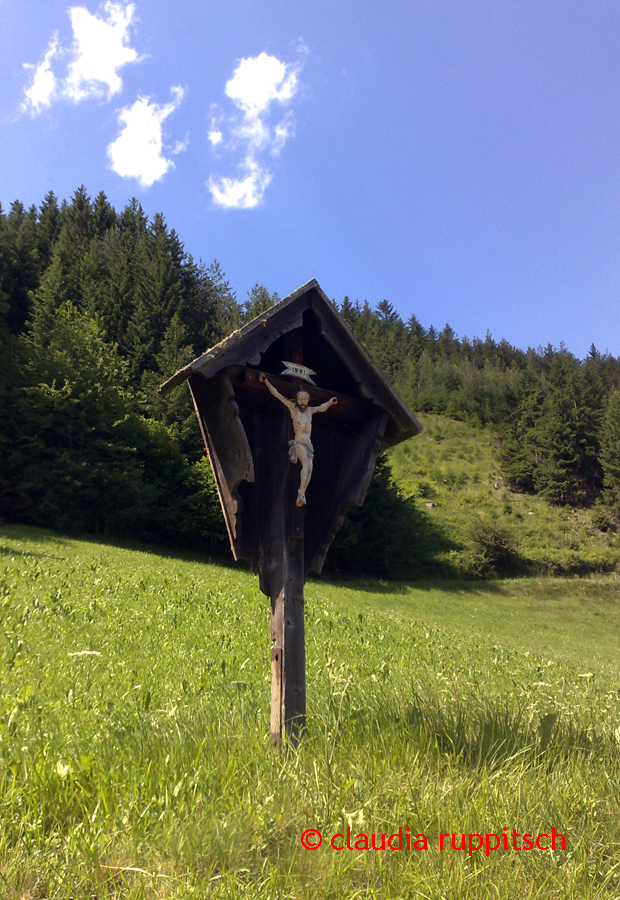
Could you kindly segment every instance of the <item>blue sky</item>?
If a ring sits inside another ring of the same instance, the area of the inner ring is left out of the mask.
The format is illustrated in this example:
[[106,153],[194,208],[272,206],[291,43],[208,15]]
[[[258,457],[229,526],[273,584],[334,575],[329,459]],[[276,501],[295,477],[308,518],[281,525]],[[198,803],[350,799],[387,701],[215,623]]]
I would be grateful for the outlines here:
[[224,3],[139,1],[69,4],[55,0],[0,0],[0,155],[0,200],[5,210],[15,198],[38,205],[48,190],[67,198],[82,182],[93,196],[102,188],[118,209],[135,195],[150,215],[161,210],[194,257],[219,260],[240,300],[257,280],[283,296],[314,276],[330,297],[392,302],[405,319],[414,312],[424,326],[450,324],[460,335],[504,337],[520,347],[562,342],[583,357],[591,344],[620,356],[620,64],[620,8],[616,2],[393,0],[387,3],[323,0],[309,4],[259,0],[228,0]]

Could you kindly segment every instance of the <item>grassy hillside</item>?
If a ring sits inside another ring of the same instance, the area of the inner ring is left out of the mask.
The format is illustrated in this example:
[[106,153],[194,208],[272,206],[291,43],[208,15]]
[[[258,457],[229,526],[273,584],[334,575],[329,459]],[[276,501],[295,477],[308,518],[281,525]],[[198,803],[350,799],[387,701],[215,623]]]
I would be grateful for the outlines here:
[[444,563],[462,574],[486,575],[494,571],[513,573],[570,574],[620,571],[620,537],[601,510],[576,510],[554,506],[539,497],[521,494],[509,490],[500,474],[499,445],[491,428],[478,427],[441,416],[424,415],[420,418],[425,430],[422,434],[390,451],[389,458],[395,479],[402,488],[453,541],[454,546],[443,554]]
[[[309,726],[300,752],[275,756],[269,749],[269,676],[268,603],[246,571],[169,555],[72,540],[24,527],[0,531],[0,603],[0,878],[3,898],[281,898],[425,897],[598,898],[618,896],[620,761],[618,628],[620,608],[614,576],[585,579],[399,584],[311,582],[307,587]],[[550,833],[552,826],[566,835],[566,850],[467,852],[438,848],[441,833]],[[400,826],[428,836],[428,851],[332,851],[328,838],[348,828],[354,833],[394,834]],[[299,836],[308,828],[320,829],[325,843],[316,851],[302,849]],[[444,507],[440,488],[433,513],[458,516],[458,505]]]

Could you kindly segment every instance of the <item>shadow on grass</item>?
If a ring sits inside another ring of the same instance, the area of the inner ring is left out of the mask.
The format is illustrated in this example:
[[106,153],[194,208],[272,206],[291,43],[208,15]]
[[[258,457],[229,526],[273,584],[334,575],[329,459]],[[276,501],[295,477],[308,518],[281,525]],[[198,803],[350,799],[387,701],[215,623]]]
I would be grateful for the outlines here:
[[[2,524],[0,528],[0,540],[28,542],[55,545],[62,547],[75,543],[88,544],[138,552],[168,559],[177,559],[181,561],[207,564],[222,568],[228,568],[248,572],[247,565],[235,562],[231,556],[210,554],[193,547],[185,549],[179,547],[146,543],[135,540],[125,540],[117,537],[107,538],[101,535],[83,534],[61,534],[48,529],[16,524]],[[26,556],[50,556],[36,551],[0,547],[0,554],[11,556],[21,555]]]
[[339,576],[335,577],[331,574],[325,577],[319,576],[312,576],[311,581],[316,584],[324,583],[336,588],[345,588],[353,591],[390,596],[399,595],[406,596],[412,590],[430,591],[439,590],[457,595],[461,594],[468,595],[482,592],[499,596],[508,592],[501,579],[496,578],[488,579],[469,579],[450,577],[422,577],[390,581],[382,579]]
[[369,489],[367,498],[363,506],[350,508],[327,556],[325,571],[328,577],[345,578],[363,576],[404,580],[433,577],[448,578],[457,576],[458,572],[446,560],[447,553],[460,548],[434,519],[403,495],[388,477],[385,470],[379,469]]
[[[61,546],[66,545],[71,538],[65,538],[49,530],[35,527],[20,525],[12,525],[4,523],[0,525],[0,541],[40,543]],[[64,558],[50,553],[38,552],[32,549],[27,550],[9,546],[0,546],[0,556],[11,557],[21,557],[55,559],[60,560]]]
[[[48,529],[25,525],[7,523],[0,525],[0,541],[20,542],[49,545],[61,549],[75,543],[79,543],[133,551],[172,560],[210,565],[223,569],[230,569],[250,575],[249,566],[243,562],[235,562],[229,554],[209,554],[193,547],[186,549],[172,546],[149,544],[135,540],[127,540],[87,534],[61,534]],[[358,573],[336,573],[328,571],[322,575],[311,574],[309,580],[316,584],[324,583],[336,588],[341,587],[351,590],[382,595],[407,594],[411,588],[429,591],[439,589],[456,594],[460,593],[467,594],[482,592],[500,595],[505,591],[501,580],[466,579],[450,577],[450,571],[439,577],[421,576],[395,581],[370,576],[361,578]],[[0,556],[23,556],[60,559],[64,557],[29,549],[0,546]]]
[[[445,708],[434,700],[416,696],[403,710],[357,711],[347,718],[352,733],[356,733],[367,743],[372,733],[381,735],[382,740],[392,739],[426,749],[435,749],[442,755],[454,757],[470,768],[494,770],[512,761],[528,764],[542,763],[552,766],[572,758],[594,754],[599,757],[617,761],[617,743],[613,736],[599,733],[578,719],[568,716],[560,717],[554,712],[543,713],[533,721],[525,711],[491,703],[473,708],[462,702]],[[345,716],[341,730],[348,730]]]
[[[24,557],[36,559],[49,559],[62,560],[62,557],[46,553],[40,553],[32,551],[25,551],[4,547],[0,547],[0,557],[4,556],[13,558],[18,557]],[[0,539],[2,536],[0,531],[0,533]]]

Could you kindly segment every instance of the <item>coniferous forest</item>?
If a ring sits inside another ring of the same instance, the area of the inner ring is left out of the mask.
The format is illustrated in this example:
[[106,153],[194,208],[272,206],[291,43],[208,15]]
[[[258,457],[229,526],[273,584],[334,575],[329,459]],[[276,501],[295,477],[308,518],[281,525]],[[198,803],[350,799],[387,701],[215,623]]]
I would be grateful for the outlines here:
[[[217,261],[207,265],[193,259],[160,213],[149,220],[135,199],[118,213],[101,192],[94,200],[80,187],[68,203],[48,194],[39,207],[26,208],[18,201],[0,215],[0,514],[4,520],[74,532],[226,551],[227,542],[214,484],[187,389],[160,398],[156,389],[169,375],[279,299],[258,283],[239,303]],[[437,414],[490,429],[499,447],[503,478],[512,491],[537,496],[560,508],[601,509],[601,522],[614,529],[620,509],[620,360],[593,347],[582,361],[562,346],[520,350],[503,340],[458,337],[450,327],[424,329],[414,315],[405,323],[387,299],[374,307],[345,299],[337,308],[416,414]],[[338,571],[352,571],[362,558],[369,572],[390,575],[416,571],[416,546],[440,547],[446,539],[395,482],[386,461],[380,459],[366,505],[351,512],[330,556]]]

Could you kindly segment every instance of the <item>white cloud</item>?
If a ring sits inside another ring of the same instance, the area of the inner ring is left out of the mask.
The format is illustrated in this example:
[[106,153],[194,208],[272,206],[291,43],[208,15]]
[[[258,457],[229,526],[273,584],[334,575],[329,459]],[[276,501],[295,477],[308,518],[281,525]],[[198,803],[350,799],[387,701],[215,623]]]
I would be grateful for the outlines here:
[[186,150],[189,145],[189,133],[186,133],[185,138],[181,141],[177,140],[174,145],[173,149],[171,151],[172,155],[178,155]]
[[[225,87],[225,93],[234,104],[235,110],[226,120],[223,115],[213,116],[208,136],[213,148],[223,149],[233,154],[238,150],[244,155],[238,167],[239,175],[235,178],[211,176],[207,184],[215,204],[225,208],[253,208],[263,201],[264,192],[272,177],[268,164],[269,159],[278,155],[295,130],[295,121],[291,110],[287,109],[282,117],[282,109],[288,107],[298,91],[298,73],[300,64],[287,64],[263,52],[257,56],[242,59]],[[229,137],[225,141],[224,130],[228,131]]]
[[[128,45],[130,32],[135,12],[135,5],[109,1],[103,5],[100,15],[91,14],[85,7],[77,6],[68,10],[73,32],[73,44],[69,50],[59,47],[57,36],[53,38],[42,63],[37,66],[26,64],[26,68],[35,68],[31,86],[26,89],[23,107],[35,113],[50,105],[53,100],[64,98],[78,102],[87,98],[104,96],[111,97],[122,89],[122,82],[119,71],[124,65],[140,60],[137,51]],[[52,70],[52,61],[68,58],[67,74],[62,78]]]
[[[177,107],[183,99],[184,93],[183,89],[177,86],[172,88],[173,99],[169,104],[161,105],[154,103],[147,97],[140,96],[132,106],[122,109],[119,113],[119,122],[123,127],[117,139],[108,146],[108,154],[112,169],[123,178],[135,178],[144,186],[148,187],[163,177],[169,169],[174,167],[173,161],[165,156],[162,130],[164,121]],[[177,142],[171,153],[182,152],[187,145],[187,138],[185,142]]]
[[83,7],[72,7],[69,12],[74,35],[73,60],[70,65],[68,76],[64,84],[64,94],[77,101],[93,96],[100,96],[106,92],[109,98],[122,90],[122,81],[117,70],[127,64],[138,60],[137,51],[128,45],[129,31],[135,11],[133,3],[123,7],[120,3],[106,2],[103,8],[104,17],[94,16]]
[[289,113],[281,122],[277,124],[274,130],[274,135],[272,145],[272,152],[276,155],[278,155],[288,139],[294,136],[295,132],[295,121],[293,116]]
[[244,142],[251,151],[256,152],[269,148],[271,141],[271,131],[269,127],[260,116],[245,116],[239,124],[232,128],[232,133],[235,143]]
[[236,179],[224,177],[218,180],[211,176],[207,183],[215,204],[223,208],[240,208],[245,209],[252,208],[262,203],[264,191],[270,182],[272,177],[269,171],[263,168],[251,157],[247,157],[243,164],[243,168],[247,174],[243,177]]
[[228,97],[250,116],[256,116],[265,111],[274,100],[284,103],[292,99],[297,89],[297,75],[294,69],[274,57],[263,52],[258,57],[242,59],[234,73],[232,79],[227,82],[225,90]]
[[24,64],[25,68],[35,70],[30,88],[25,90],[25,99],[21,108],[30,110],[33,114],[50,105],[57,88],[57,80],[51,68],[52,60],[60,55],[57,35],[54,35],[42,62],[37,66],[30,64]]

